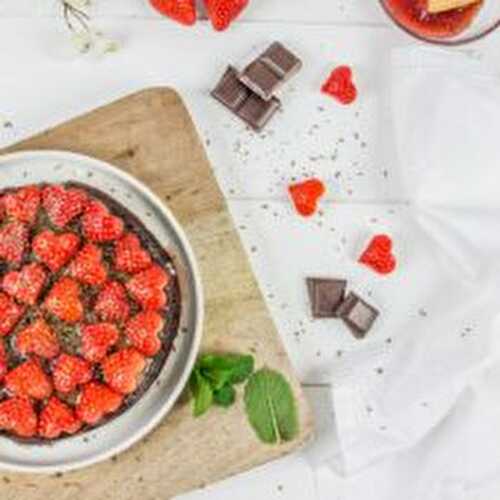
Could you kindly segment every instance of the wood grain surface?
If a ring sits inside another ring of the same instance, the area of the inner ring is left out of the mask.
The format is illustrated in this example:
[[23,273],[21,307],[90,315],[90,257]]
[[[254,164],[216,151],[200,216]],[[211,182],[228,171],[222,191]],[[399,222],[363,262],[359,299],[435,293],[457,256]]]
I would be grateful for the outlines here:
[[122,99],[20,143],[2,152],[39,149],[67,150],[92,156],[112,163],[142,180],[166,203],[183,226],[194,249],[201,271],[206,298],[203,349],[207,351],[254,352],[258,366],[265,365],[282,371],[291,383],[299,404],[301,427],[300,436],[293,442],[277,446],[260,444],[246,422],[239,396],[237,406],[228,410],[214,409],[201,419],[192,419],[189,401],[185,397],[151,434],[128,451],[108,461],[80,471],[50,476],[0,473],[0,490],[3,500],[88,500],[115,499],[164,500],[186,491],[206,485],[282,456],[303,445],[313,434],[312,415],[269,314],[229,213],[191,119],[182,101],[175,91],[165,88],[151,88]]

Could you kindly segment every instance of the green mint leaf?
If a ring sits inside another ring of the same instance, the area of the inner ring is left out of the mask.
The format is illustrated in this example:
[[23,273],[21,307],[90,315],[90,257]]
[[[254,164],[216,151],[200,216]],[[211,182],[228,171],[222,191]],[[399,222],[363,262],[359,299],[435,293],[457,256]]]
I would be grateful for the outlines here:
[[297,435],[299,427],[296,405],[291,387],[284,377],[278,372],[265,368],[254,373],[249,379],[245,388],[244,400],[247,417],[252,427],[261,441],[272,444],[291,440]]
[[236,396],[236,392],[233,386],[229,385],[225,385],[220,389],[214,392],[214,403],[219,406],[225,407],[226,408],[232,405],[235,401]]
[[216,355],[208,354],[202,356],[198,363],[199,368],[204,377],[209,379],[214,390],[218,390],[227,385],[238,384],[244,382],[252,373],[254,369],[254,358],[250,355],[242,355],[232,354]]
[[198,417],[202,415],[211,407],[213,400],[213,391],[209,381],[204,378],[198,369],[195,368],[190,377],[190,389],[193,396],[193,413],[194,417]]

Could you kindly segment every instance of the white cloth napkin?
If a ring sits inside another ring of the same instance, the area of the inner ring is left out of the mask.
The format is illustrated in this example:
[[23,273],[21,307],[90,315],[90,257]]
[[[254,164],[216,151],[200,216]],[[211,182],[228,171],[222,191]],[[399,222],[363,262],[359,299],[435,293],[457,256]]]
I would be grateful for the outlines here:
[[[423,48],[396,49],[391,58],[390,102],[392,127],[388,127],[386,150],[398,163],[402,198],[409,202],[404,240],[399,242],[404,249],[397,278],[380,278],[379,297],[384,307],[376,342],[365,339],[334,368],[332,396],[338,435],[338,447],[327,456],[331,463],[345,474],[353,473],[381,459],[416,446],[447,421],[458,405],[473,413],[469,420],[468,436],[482,431],[479,411],[488,413],[499,407],[494,398],[469,398],[471,407],[467,407],[467,394],[483,394],[477,385],[486,371],[500,362],[500,168],[500,79],[488,74],[487,68],[466,54]],[[456,447],[450,447],[449,461],[459,468],[467,463]],[[403,304],[419,304],[419,313],[410,316]],[[500,428],[490,437],[500,444]],[[452,492],[450,499],[462,499]],[[500,400],[500,382],[496,396]],[[441,442],[445,448],[450,439]],[[440,494],[434,498],[448,499]]]

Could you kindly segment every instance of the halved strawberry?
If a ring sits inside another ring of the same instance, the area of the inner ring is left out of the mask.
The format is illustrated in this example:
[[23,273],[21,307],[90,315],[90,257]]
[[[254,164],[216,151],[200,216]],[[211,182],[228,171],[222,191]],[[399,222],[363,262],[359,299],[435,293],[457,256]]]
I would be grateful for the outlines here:
[[70,265],[68,270],[70,275],[85,284],[92,285],[99,285],[105,282],[107,278],[107,271],[102,260],[102,250],[94,244],[86,244],[80,251]]
[[114,261],[116,269],[123,272],[133,274],[146,269],[151,265],[152,261],[150,254],[142,248],[140,240],[135,234],[128,233],[116,243],[115,252],[115,259]]
[[110,214],[106,206],[97,201],[91,201],[88,205],[82,218],[82,226],[85,236],[90,240],[94,242],[103,242],[116,240],[122,236],[124,229],[123,221],[119,218]]
[[316,212],[319,199],[325,194],[326,190],[324,183],[320,180],[315,178],[311,178],[301,182],[291,184],[288,188],[288,190],[296,209],[299,214],[305,217],[310,217]]
[[4,225],[0,229],[0,258],[12,263],[18,264],[21,262],[28,240],[28,230],[25,224],[17,221],[13,221]]
[[98,296],[94,310],[102,321],[119,322],[124,321],[128,318],[130,309],[127,299],[126,291],[123,285],[117,281],[111,281],[106,283]]
[[52,396],[40,414],[38,426],[38,434],[42,437],[49,439],[53,439],[58,437],[63,433],[71,435],[75,433],[81,428],[82,424],[81,420],[77,417],[72,409],[55,396]]
[[137,302],[146,310],[156,310],[166,305],[167,298],[164,290],[169,281],[169,276],[160,266],[155,264],[148,269],[133,276],[127,283],[127,289]]
[[123,400],[123,396],[109,388],[108,386],[97,382],[91,382],[83,386],[77,402],[76,413],[79,418],[86,423],[91,425],[95,424],[107,414],[115,412],[121,405]]
[[25,396],[42,400],[48,397],[52,393],[53,387],[49,377],[43,370],[38,362],[34,360],[28,360],[7,373],[4,378],[5,387],[11,394],[19,396]]
[[4,336],[10,333],[11,331],[21,318],[24,315],[25,307],[19,305],[13,300],[4,293],[0,292],[0,337]]
[[119,339],[119,332],[115,325],[108,323],[99,323],[97,324],[87,325],[81,328],[81,340],[82,338],[81,352],[82,356],[89,361],[94,362],[99,361],[105,357],[109,348],[113,346]]
[[64,353],[62,353],[54,362],[52,374],[53,376],[54,386],[56,390],[62,393],[68,393],[76,389],[78,385],[82,385],[88,382],[92,379],[92,367],[87,361],[82,358]]
[[205,0],[208,17],[209,17],[215,30],[220,31],[226,30],[229,26],[240,14],[247,6],[250,0]]
[[146,356],[153,356],[158,353],[161,348],[161,341],[158,335],[162,330],[164,323],[162,317],[157,313],[153,311],[147,311],[138,314],[129,320],[126,325],[125,331],[128,338],[137,349]]
[[21,188],[14,192],[7,193],[3,198],[3,204],[7,215],[21,222],[32,223],[35,219],[39,208],[41,195],[38,186],[27,186]]
[[195,24],[196,20],[196,7],[195,0],[150,0],[151,5],[159,12],[164,15],[184,25],[189,26]]
[[4,343],[0,340],[0,380],[1,382],[4,376],[7,372],[8,366],[8,362],[7,355]]
[[58,355],[60,351],[60,348],[56,334],[42,318],[39,318],[18,333],[16,337],[16,347],[19,352],[24,355],[30,354],[34,354],[40,357],[49,359]]
[[53,314],[63,321],[73,323],[83,318],[84,310],[80,297],[80,288],[78,284],[74,279],[67,277],[62,277],[54,284],[44,302],[44,307]]
[[74,256],[78,248],[80,241],[79,237],[73,233],[65,233],[58,235],[49,230],[44,230],[35,236],[33,240],[32,247],[33,251],[41,261],[45,263],[52,272],[56,272],[69,261],[70,258]]
[[43,205],[47,213],[49,218],[54,225],[60,228],[64,227],[68,223],[83,212],[87,203],[87,195],[81,190],[73,188],[66,189],[60,185],[50,185],[43,189]]
[[24,266],[20,271],[11,271],[4,276],[1,283],[3,290],[20,302],[30,305],[35,305],[46,280],[46,273],[42,266],[36,263],[32,263]]
[[23,437],[31,437],[35,435],[37,430],[37,417],[32,404],[27,398],[19,397],[13,397],[13,398],[0,402],[0,429],[12,432],[18,436]]
[[139,351],[134,348],[126,348],[108,356],[103,360],[101,365],[105,382],[114,390],[122,394],[130,394],[136,390],[140,377],[146,365],[146,361],[144,356]]

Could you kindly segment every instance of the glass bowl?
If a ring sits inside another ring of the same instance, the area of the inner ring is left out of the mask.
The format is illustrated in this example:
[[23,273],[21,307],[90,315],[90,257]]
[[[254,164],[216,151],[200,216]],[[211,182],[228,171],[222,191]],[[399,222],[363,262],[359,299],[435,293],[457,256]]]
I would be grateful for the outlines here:
[[395,6],[398,0],[379,0],[383,9],[396,25],[409,34],[418,39],[431,43],[442,45],[459,45],[469,43],[480,39],[497,29],[500,25],[500,0],[483,0],[483,4],[469,26],[459,33],[452,36],[434,36],[430,34],[421,32],[417,26],[412,26],[410,22],[405,21],[397,12]]

